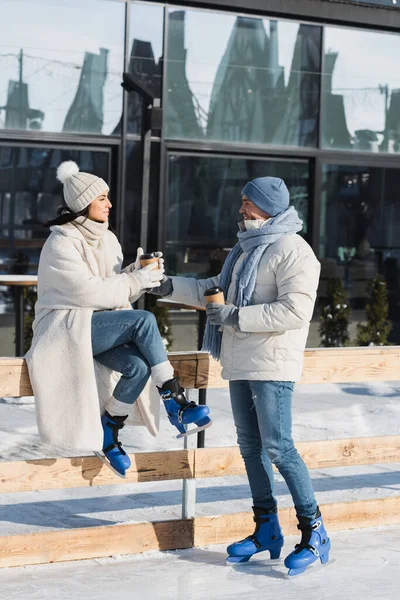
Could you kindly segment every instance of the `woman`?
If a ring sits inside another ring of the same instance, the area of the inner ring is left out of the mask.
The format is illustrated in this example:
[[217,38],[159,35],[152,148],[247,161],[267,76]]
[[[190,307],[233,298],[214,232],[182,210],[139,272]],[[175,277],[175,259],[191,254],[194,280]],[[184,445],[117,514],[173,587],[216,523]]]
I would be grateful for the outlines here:
[[[150,377],[156,386],[166,408],[170,422],[176,426],[181,436],[203,429],[211,424],[208,408],[187,402],[182,388],[167,357],[154,315],[146,311],[132,310],[131,305],[147,290],[159,286],[164,277],[163,260],[159,252],[159,269],[151,265],[141,268],[139,258],[143,249],[138,249],[136,262],[121,271],[123,257],[119,241],[109,229],[108,216],[112,206],[108,196],[109,186],[96,175],[80,172],[75,162],[67,161],[58,166],[57,176],[63,185],[66,206],[55,220],[49,222],[51,233],[41,252],[38,273],[38,300],[36,304],[33,342],[26,358],[36,402],[39,433],[44,444],[64,449],[102,451],[110,466],[123,478],[130,465],[130,460],[118,439],[118,434]],[[143,394],[136,406],[136,412],[151,432],[155,432],[159,400],[156,406]],[[187,431],[185,426],[191,423],[198,425],[198,429]],[[105,408],[101,417],[99,395]]]
[[222,363],[222,378],[229,380],[231,403],[239,447],[245,464],[253,499],[253,507],[256,529],[252,535],[227,547],[229,563],[247,562],[254,553],[269,551],[271,558],[279,558],[283,542],[283,536],[279,525],[274,487],[273,463],[285,480],[293,499],[302,536],[300,543],[284,560],[290,575],[301,573],[318,558],[323,564],[328,560],[330,544],[317,503],[307,468],[295,447],[291,434],[292,422],[291,411],[294,382],[301,378],[304,351],[315,302],[320,270],[319,263],[307,242],[297,234],[302,228],[302,222],[290,201],[288,189],[282,180],[274,177],[262,177],[247,183],[242,192],[242,204],[239,211],[242,217],[237,243],[228,256],[218,277],[198,281],[187,278],[166,278],[153,292],[183,303],[204,307],[204,291],[211,287],[220,286],[226,291],[227,305],[212,303],[206,306],[208,320],[203,347]]

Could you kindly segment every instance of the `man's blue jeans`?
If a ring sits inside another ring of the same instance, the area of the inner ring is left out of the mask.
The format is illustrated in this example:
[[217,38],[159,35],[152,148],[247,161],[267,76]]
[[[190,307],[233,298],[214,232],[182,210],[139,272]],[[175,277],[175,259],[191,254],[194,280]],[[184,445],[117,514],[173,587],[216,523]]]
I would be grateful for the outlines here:
[[137,310],[95,311],[92,317],[92,349],[94,358],[102,364],[122,374],[113,394],[116,399],[127,404],[133,404],[143,390],[149,377],[152,367],[168,360],[167,355],[154,315],[147,311]]
[[242,380],[229,382],[233,415],[241,454],[244,460],[252,494],[254,506],[274,512],[278,506],[274,494],[274,480],[272,462],[285,480],[293,499],[297,515],[312,518],[317,515],[317,504],[307,467],[295,448],[291,433],[292,423],[291,407],[294,383],[277,381],[252,381]]

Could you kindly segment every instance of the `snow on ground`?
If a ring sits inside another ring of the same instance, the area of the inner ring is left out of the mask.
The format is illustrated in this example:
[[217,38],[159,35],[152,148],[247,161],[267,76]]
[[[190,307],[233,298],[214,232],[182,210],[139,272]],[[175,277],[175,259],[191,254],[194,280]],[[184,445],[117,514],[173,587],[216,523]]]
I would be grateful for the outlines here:
[[[134,522],[180,518],[182,485],[180,481],[159,482],[8,494],[0,495],[0,535],[23,533],[55,529],[103,525],[122,522]],[[400,382],[381,382],[370,384],[353,384],[299,385],[296,390],[293,414],[295,440],[312,440],[399,434],[400,417]],[[399,464],[387,464],[317,470],[311,472],[319,503],[323,503],[398,495],[400,489]],[[5,460],[24,460],[44,456],[39,447],[32,397],[19,399],[0,399],[0,459]],[[252,510],[247,477],[226,477],[197,480],[196,515],[211,515]],[[208,394],[214,425],[206,431],[206,445],[212,447],[235,445],[236,441],[227,390],[210,390]],[[121,437],[128,452],[182,448],[182,442],[175,439],[175,433],[162,412],[161,434],[155,439],[142,428],[125,428]],[[278,474],[276,478],[276,493],[280,507],[291,506],[291,500],[285,483]]]
[[[381,528],[334,532],[331,536],[332,544],[331,559],[324,567],[318,562],[305,573],[288,579],[282,559],[272,562],[262,554],[245,565],[232,567],[225,564],[225,545],[166,552],[152,552],[141,555],[8,569],[1,570],[0,600],[69,600],[73,598],[84,600],[156,600],[226,600],[239,599],[266,600],[271,599],[300,600],[394,600],[398,598],[398,578],[400,570],[400,527]],[[290,551],[296,541],[294,537],[287,537],[282,558]]]

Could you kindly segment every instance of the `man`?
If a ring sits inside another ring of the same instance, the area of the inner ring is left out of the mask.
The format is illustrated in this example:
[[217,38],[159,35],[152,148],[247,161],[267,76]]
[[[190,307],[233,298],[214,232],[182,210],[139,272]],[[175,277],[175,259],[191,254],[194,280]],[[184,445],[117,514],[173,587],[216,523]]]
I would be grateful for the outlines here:
[[225,290],[227,303],[223,305],[211,303],[207,307],[208,320],[203,347],[222,363],[222,378],[229,380],[230,395],[238,442],[245,464],[253,499],[255,530],[249,537],[228,547],[228,562],[247,562],[254,553],[269,550],[271,558],[279,558],[283,541],[277,513],[277,502],[273,494],[274,482],[272,467],[273,463],[285,480],[292,496],[302,536],[301,541],[284,561],[291,575],[300,573],[319,558],[323,564],[328,561],[330,544],[315,497],[307,468],[295,447],[291,434],[291,408],[294,383],[301,378],[304,351],[315,302],[320,266],[310,246],[297,234],[303,226],[294,207],[289,207],[289,192],[283,180],[272,177],[262,177],[249,182],[242,191],[241,221],[238,243],[229,254],[219,276],[203,280],[176,277],[166,278],[154,292],[189,305],[204,306],[204,292],[211,287],[220,286]]

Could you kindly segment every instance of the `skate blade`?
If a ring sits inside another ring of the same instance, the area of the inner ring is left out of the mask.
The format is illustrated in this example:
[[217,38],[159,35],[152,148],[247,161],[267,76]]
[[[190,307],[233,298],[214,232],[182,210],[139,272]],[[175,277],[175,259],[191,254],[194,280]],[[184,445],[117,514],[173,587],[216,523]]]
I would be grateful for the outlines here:
[[188,430],[184,433],[182,433],[176,436],[176,439],[181,439],[189,436],[190,435],[198,433],[208,428],[214,423],[210,419],[209,423],[206,424],[202,426],[194,428],[195,429]]
[[242,564],[246,563],[250,560],[251,556],[230,556],[226,559],[226,563],[227,565],[238,564]]
[[252,560],[251,565],[255,567],[262,564],[263,568],[270,566],[275,566],[283,563],[283,559],[281,557],[277,558],[268,558],[265,556],[261,556],[260,557],[261,553],[255,553],[254,555],[248,556],[229,556],[226,560],[226,564],[231,566],[234,565],[244,565],[248,563],[253,556],[257,556],[256,560]]
[[336,559],[329,559],[327,563],[321,565],[320,561],[317,561],[303,569],[290,569],[286,575],[287,579],[291,579],[306,572],[310,573],[314,571],[315,568],[318,572],[321,568],[325,569],[336,563]]
[[94,453],[96,457],[100,459],[114,474],[123,479],[126,479],[126,475],[123,475],[116,470],[114,468],[111,464],[110,462],[105,455],[100,452],[94,452]]

